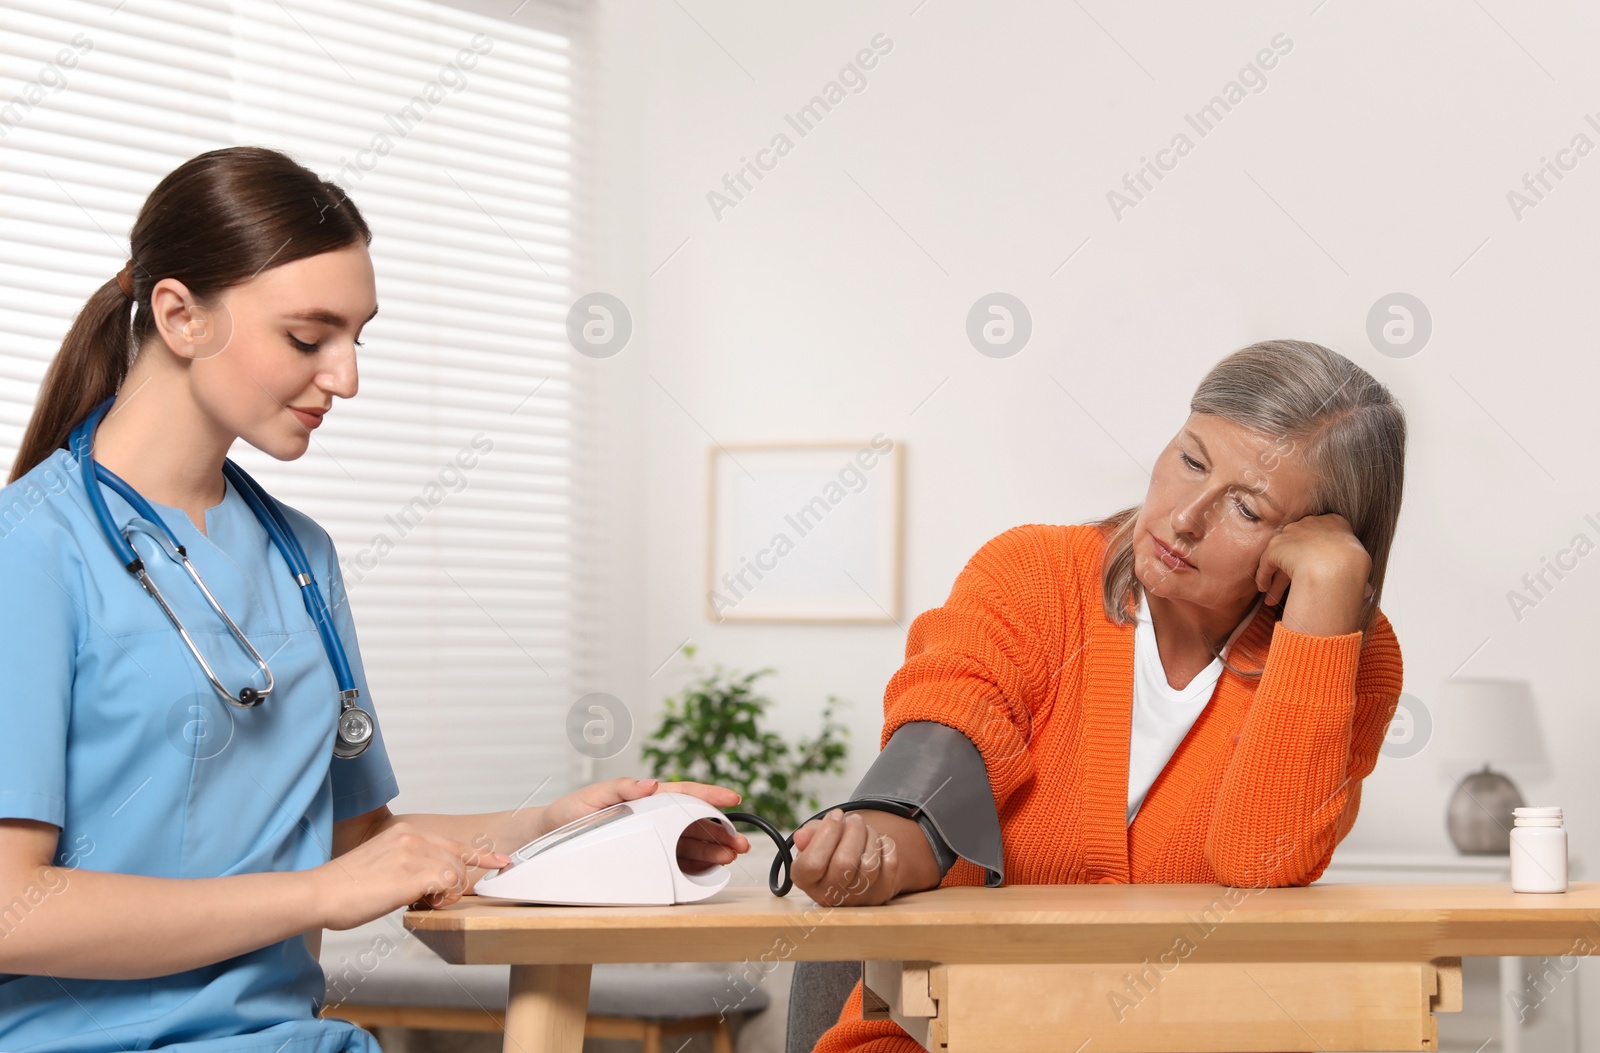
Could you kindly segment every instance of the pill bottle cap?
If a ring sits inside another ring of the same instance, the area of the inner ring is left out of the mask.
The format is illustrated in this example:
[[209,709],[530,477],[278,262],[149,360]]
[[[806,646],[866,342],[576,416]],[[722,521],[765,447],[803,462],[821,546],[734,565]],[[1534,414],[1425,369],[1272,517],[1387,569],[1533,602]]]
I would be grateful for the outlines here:
[[1562,825],[1563,817],[1562,808],[1553,806],[1551,807],[1521,807],[1513,809],[1514,825],[1519,826],[1548,827],[1558,827]]

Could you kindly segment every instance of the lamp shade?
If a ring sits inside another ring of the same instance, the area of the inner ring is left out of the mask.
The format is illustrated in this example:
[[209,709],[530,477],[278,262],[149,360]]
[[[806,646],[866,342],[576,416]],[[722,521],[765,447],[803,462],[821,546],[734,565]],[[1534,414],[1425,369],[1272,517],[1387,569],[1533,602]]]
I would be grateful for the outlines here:
[[1451,678],[1445,682],[1433,716],[1438,746],[1438,758],[1447,775],[1455,779],[1488,765],[1527,778],[1541,778],[1549,774],[1549,762],[1530,685],[1526,681],[1512,680]]

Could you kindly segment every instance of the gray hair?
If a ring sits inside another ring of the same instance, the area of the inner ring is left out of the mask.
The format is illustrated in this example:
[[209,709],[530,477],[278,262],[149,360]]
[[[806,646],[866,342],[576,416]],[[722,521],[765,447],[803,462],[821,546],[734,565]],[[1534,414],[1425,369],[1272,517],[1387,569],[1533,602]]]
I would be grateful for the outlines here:
[[[1294,340],[1272,340],[1249,345],[1220,360],[1201,381],[1189,405],[1192,412],[1220,417],[1271,437],[1278,448],[1300,449],[1317,481],[1309,513],[1343,515],[1372,561],[1371,591],[1361,615],[1364,644],[1379,603],[1402,499],[1406,424],[1401,406],[1384,386],[1345,357],[1319,344]],[[1107,617],[1117,624],[1131,623],[1131,603],[1140,595],[1132,548],[1134,526],[1141,506],[1129,507],[1095,523],[1108,536],[1103,575],[1103,605]]]

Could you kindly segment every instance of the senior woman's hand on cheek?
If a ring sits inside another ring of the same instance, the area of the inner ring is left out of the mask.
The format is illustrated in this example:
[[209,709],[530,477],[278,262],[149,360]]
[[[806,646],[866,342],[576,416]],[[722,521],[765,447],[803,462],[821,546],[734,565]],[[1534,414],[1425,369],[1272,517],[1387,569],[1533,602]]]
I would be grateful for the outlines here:
[[845,812],[835,809],[822,819],[809,821],[793,836],[797,851],[790,872],[793,883],[819,904],[830,906],[866,906],[883,904],[899,893],[900,863],[893,838],[874,824],[871,812],[857,811]]
[[[615,804],[649,796],[659,791],[695,797],[715,807],[722,808],[738,805],[741,795],[730,788],[687,781],[661,782],[655,779],[641,780],[623,777],[588,785],[553,802],[544,811],[541,817],[541,834]],[[738,855],[749,851],[750,843],[743,835],[728,832],[722,825],[710,820],[703,820],[690,825],[678,844],[678,860],[686,872],[697,873],[715,865],[732,863]]]
[[1269,540],[1256,572],[1256,586],[1270,606],[1289,594],[1282,621],[1290,629],[1311,635],[1334,636],[1359,631],[1366,599],[1371,595],[1371,558],[1342,515],[1334,514],[1307,516],[1284,525]]

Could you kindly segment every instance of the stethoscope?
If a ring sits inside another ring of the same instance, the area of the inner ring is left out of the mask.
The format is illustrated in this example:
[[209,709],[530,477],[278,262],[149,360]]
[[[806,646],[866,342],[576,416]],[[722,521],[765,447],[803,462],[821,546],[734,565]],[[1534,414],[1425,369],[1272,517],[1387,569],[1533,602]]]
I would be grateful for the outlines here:
[[[73,430],[68,444],[78,461],[88,499],[108,541],[128,571],[163,610],[206,675],[214,691],[232,705],[246,709],[259,705],[275,688],[270,666],[229,616],[188,559],[185,548],[152,507],[140,494],[113,472],[93,461],[93,435],[115,399],[107,399]],[[304,552],[273,498],[241,468],[226,458],[222,471],[253,512],[284,559],[301,590],[302,599],[318,632],[339,686],[340,711],[334,756],[350,760],[368,748],[374,733],[374,719],[356,703],[359,696],[346,654]],[[131,541],[135,530],[154,538],[170,560],[181,565],[264,677],[265,687],[243,687],[236,697],[220,681],[187,630],[154,583]],[[125,528],[117,529],[98,484],[105,483],[129,503],[138,515]]]

